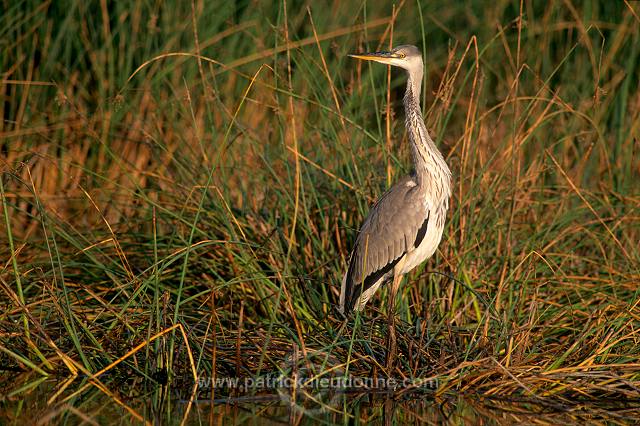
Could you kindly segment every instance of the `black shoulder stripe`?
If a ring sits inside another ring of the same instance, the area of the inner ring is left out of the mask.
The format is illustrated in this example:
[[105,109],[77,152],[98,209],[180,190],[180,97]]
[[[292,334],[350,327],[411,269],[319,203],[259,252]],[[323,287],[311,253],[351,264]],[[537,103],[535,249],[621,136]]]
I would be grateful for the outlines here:
[[428,224],[429,220],[430,212],[428,212],[426,218],[418,230],[414,244],[414,247],[418,247],[421,243],[425,237]]
[[363,282],[352,282],[351,289],[345,311],[349,312],[354,308],[356,300],[366,291],[374,285],[379,279],[383,277],[392,270],[404,255],[404,253],[383,267],[373,272],[366,277]]

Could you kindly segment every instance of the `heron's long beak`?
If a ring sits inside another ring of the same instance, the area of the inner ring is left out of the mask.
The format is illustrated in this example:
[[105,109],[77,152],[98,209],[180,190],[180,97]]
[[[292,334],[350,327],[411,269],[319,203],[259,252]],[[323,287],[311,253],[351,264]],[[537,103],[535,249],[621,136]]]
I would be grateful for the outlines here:
[[379,52],[375,52],[359,54],[349,54],[348,56],[359,59],[363,60],[367,60],[374,61],[387,64],[397,56],[391,52],[385,51],[381,51]]

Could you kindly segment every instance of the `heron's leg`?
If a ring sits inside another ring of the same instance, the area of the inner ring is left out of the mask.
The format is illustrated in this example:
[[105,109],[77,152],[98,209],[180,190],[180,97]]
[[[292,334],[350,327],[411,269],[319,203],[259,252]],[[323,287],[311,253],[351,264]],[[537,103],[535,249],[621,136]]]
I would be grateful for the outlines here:
[[402,277],[401,273],[396,275],[394,275],[393,282],[389,290],[388,309],[387,313],[388,327],[387,354],[386,365],[389,372],[393,369],[396,358],[396,345],[397,341],[396,337],[395,320],[395,305],[396,297]]

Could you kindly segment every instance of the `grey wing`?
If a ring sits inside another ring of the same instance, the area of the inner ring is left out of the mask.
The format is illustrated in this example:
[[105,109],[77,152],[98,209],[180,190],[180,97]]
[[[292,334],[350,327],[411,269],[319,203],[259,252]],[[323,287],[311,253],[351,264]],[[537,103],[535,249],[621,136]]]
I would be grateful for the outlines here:
[[[348,269],[343,279],[340,297],[340,310],[346,314],[352,310],[361,308],[378,286],[393,275],[393,269],[406,253],[419,245],[426,232],[429,214],[424,198],[410,175],[402,179],[386,192],[372,208],[361,229],[350,257]],[[359,300],[362,295],[364,300]]]

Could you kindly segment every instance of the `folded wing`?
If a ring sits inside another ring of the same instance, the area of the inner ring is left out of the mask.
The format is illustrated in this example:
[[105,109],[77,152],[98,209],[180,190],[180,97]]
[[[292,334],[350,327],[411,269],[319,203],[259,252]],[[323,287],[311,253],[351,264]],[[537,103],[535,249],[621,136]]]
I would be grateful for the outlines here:
[[346,314],[353,310],[360,310],[379,286],[393,276],[393,269],[407,253],[417,247],[425,236],[429,221],[429,210],[424,198],[419,195],[413,178],[409,176],[401,180],[386,192],[372,208],[361,229],[350,257],[349,266],[342,282],[340,301],[340,310]]

